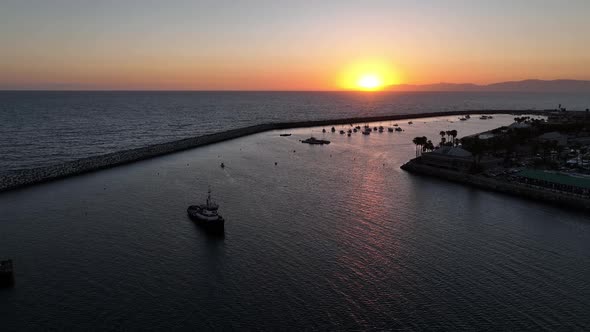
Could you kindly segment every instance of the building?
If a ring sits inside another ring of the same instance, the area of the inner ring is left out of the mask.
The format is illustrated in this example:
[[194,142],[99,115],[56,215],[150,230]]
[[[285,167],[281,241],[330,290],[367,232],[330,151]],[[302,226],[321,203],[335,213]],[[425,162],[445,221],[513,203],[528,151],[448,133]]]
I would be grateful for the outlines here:
[[[445,146],[433,151],[422,154],[422,163],[428,165],[436,167],[465,172],[471,170],[475,164],[475,160],[472,153],[460,147],[455,147]],[[478,157],[478,166],[483,169],[487,169],[497,167],[501,165],[504,159],[485,157]]]
[[527,184],[551,189],[585,196],[590,198],[590,177],[586,176],[577,176],[569,174],[556,172],[538,170],[526,169],[514,175],[518,181]]
[[440,168],[443,168],[461,171],[468,171],[473,165],[473,155],[468,151],[459,147],[444,146],[431,152],[425,153],[422,154],[422,163]]

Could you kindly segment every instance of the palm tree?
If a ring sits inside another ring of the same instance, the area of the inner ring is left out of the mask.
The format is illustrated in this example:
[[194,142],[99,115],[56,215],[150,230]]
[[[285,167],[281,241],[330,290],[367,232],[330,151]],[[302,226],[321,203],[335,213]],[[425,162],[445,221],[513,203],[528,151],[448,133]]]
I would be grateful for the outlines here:
[[439,134],[441,135],[441,145],[440,143],[441,147],[444,143],[445,141],[446,132],[441,130]]
[[421,137],[415,137],[412,142],[416,145],[416,156],[417,158],[422,150],[423,152],[424,147],[428,142],[428,141],[427,137],[423,136]]
[[452,138],[453,136],[453,141],[451,142],[455,143],[454,145],[459,145],[457,144],[455,142],[455,141],[458,134],[457,130],[452,130],[450,131]]
[[415,145],[415,152],[417,158],[418,156],[418,146],[420,142],[420,137],[415,137],[412,141]]
[[423,153],[425,151],[433,151],[434,149],[434,145],[431,140],[427,140],[422,149]]

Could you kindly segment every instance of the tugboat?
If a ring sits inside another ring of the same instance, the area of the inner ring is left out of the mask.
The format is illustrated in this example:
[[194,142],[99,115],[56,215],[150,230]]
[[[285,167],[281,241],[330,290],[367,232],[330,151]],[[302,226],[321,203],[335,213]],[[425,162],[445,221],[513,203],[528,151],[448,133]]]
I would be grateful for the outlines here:
[[315,145],[319,145],[330,144],[330,141],[326,140],[317,139],[313,136],[308,139],[300,141],[303,143]]
[[218,232],[224,232],[224,218],[218,214],[218,210],[219,206],[211,198],[211,191],[209,188],[206,204],[194,205],[189,206],[187,210],[188,216],[194,221],[205,228],[211,231]]
[[13,260],[9,259],[8,260],[0,261],[0,287],[11,287],[14,283],[13,266],[12,261]]

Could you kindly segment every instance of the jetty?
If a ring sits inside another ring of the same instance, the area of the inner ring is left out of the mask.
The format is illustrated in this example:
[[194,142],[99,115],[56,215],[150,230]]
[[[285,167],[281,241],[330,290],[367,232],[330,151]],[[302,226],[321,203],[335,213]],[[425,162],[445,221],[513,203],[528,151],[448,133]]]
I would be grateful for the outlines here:
[[482,115],[487,114],[536,114],[543,115],[554,110],[464,110],[460,111],[432,112],[415,114],[402,114],[368,117],[362,117],[291,122],[282,122],[262,124],[195,137],[189,138],[132,149],[114,152],[102,155],[84,158],[55,165],[0,173],[0,192],[90,172],[113,167],[194,148],[271,130],[281,130],[297,128],[334,125],[347,125],[353,123],[360,123],[375,122],[450,116],[456,116],[472,114]]

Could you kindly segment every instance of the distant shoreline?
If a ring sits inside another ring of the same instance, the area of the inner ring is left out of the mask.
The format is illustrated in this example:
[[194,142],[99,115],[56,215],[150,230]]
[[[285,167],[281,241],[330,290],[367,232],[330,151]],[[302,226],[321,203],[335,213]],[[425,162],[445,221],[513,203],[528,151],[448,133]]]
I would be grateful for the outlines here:
[[310,127],[356,123],[369,122],[392,121],[449,116],[457,116],[471,114],[544,114],[552,110],[465,110],[461,111],[432,112],[416,114],[401,114],[395,115],[306,121],[268,123],[230,130],[217,133],[188,138],[165,143],[151,145],[144,147],[119,151],[102,155],[84,158],[55,165],[7,172],[0,175],[0,192],[16,189],[32,185],[109,168],[186,150],[242,137],[272,130],[277,130]]

